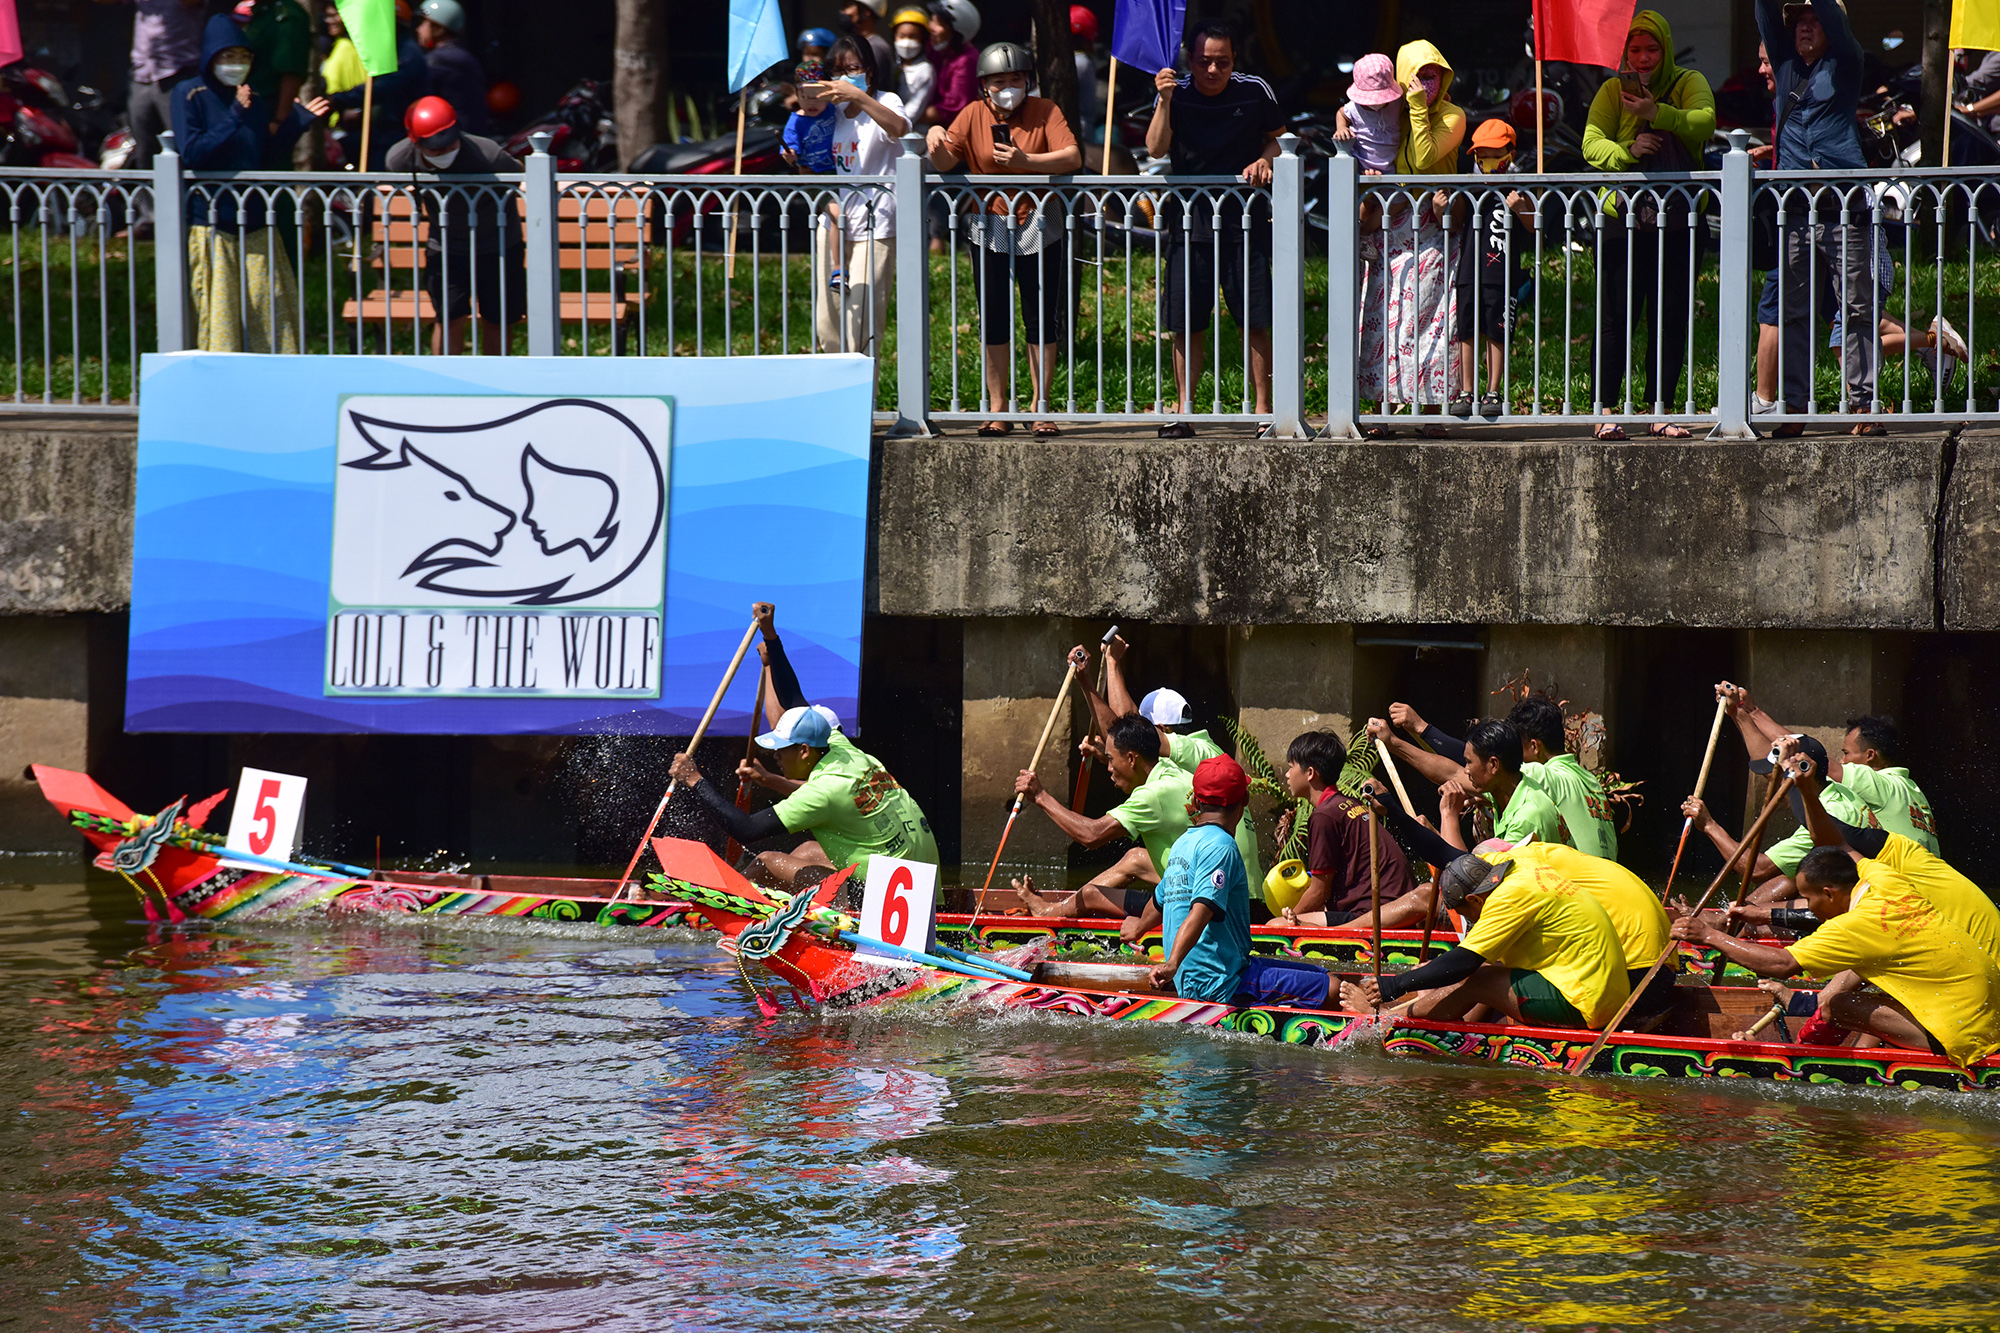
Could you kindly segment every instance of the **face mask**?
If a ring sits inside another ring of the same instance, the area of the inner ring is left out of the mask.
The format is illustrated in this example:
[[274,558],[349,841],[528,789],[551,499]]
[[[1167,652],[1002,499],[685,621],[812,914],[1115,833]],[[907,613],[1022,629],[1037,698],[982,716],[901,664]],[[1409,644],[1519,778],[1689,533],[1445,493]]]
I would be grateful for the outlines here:
[[843,34],[852,34],[855,30],[855,25],[853,19],[843,12],[834,19],[836,30]]
[[441,154],[419,153],[425,163],[435,169],[441,169],[449,167],[458,155],[461,149],[461,145],[456,145]]
[[893,47],[900,58],[906,60],[912,60],[922,52],[923,44],[919,40],[911,38],[897,39]]
[[863,92],[867,92],[867,81],[864,75],[857,73],[849,73],[839,76],[839,81],[846,83]]
[[1419,81],[1425,92],[1427,101],[1435,102],[1440,93],[1442,82],[1441,76],[1435,75],[1424,76],[1420,74]]
[[1025,90],[1017,87],[1003,87],[990,92],[990,99],[996,107],[1003,112],[1010,113],[1023,103],[1027,95]]
[[951,43],[947,40],[940,40],[933,38],[930,42],[930,48],[934,51],[942,52],[950,49]]
[[244,82],[250,70],[250,61],[218,61],[212,66],[215,77],[227,86],[236,87]]
[[1475,157],[1475,164],[1480,174],[1493,174],[1504,173],[1512,163],[1511,155],[1506,157],[1491,160]]

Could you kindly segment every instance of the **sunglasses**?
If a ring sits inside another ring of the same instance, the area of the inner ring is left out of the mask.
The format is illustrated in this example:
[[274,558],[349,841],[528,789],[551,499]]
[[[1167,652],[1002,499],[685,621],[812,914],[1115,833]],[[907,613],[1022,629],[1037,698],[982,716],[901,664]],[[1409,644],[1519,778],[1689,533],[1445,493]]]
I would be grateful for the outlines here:
[[452,127],[427,137],[417,138],[417,144],[421,150],[434,155],[448,150],[457,145],[460,139],[460,132],[458,128]]

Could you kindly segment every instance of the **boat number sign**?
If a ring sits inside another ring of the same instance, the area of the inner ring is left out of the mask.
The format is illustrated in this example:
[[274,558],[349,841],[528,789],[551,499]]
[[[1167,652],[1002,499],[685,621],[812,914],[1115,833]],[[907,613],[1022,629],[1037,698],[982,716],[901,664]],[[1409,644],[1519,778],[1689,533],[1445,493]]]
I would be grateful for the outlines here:
[[[307,778],[246,767],[241,770],[224,849],[278,862],[290,859],[297,845],[307,790]],[[224,865],[248,864],[224,859]]]
[[331,573],[324,686],[327,695],[595,697],[657,698],[660,692],[672,404],[666,397],[523,398],[504,394],[343,396],[337,433]]
[[[871,857],[865,882],[860,934],[903,948],[935,952],[934,908],[937,866],[878,855]],[[874,953],[865,945],[857,945],[857,954],[868,955]],[[882,961],[903,961],[881,954]]]

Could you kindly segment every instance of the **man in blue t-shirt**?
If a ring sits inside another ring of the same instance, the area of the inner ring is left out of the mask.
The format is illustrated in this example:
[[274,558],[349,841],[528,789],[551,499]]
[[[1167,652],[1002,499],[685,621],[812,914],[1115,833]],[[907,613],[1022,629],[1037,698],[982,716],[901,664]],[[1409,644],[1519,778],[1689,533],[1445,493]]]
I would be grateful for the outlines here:
[[1248,879],[1234,833],[1247,805],[1248,785],[1243,769],[1227,755],[1204,760],[1194,772],[1189,810],[1192,825],[1173,844],[1156,896],[1162,918],[1162,938],[1167,947],[1165,963],[1152,972],[1156,988],[1171,989],[1182,998],[1208,1002],[1228,1002],[1240,988],[1250,951]]

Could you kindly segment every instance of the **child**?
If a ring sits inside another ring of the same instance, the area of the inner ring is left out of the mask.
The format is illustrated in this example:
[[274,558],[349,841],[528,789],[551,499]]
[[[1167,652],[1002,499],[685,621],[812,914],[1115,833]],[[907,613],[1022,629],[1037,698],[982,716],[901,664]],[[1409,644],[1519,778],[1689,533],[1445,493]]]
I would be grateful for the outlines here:
[[1363,172],[1378,175],[1390,172],[1402,143],[1404,86],[1396,79],[1393,63],[1388,55],[1376,53],[1362,57],[1354,66],[1348,101],[1336,114],[1336,137],[1350,142]]
[[905,115],[913,126],[922,122],[924,112],[933,100],[936,89],[936,70],[928,55],[929,43],[928,15],[922,8],[908,7],[895,13],[893,27],[893,48],[899,62],[893,89],[901,98]]
[[1161,918],[1164,964],[1153,969],[1154,986],[1190,1000],[1227,1003],[1237,992],[1250,962],[1249,899],[1247,873],[1235,840],[1235,827],[1244,815],[1248,799],[1247,778],[1240,766],[1228,756],[1215,756],[1196,766],[1187,810],[1192,824],[1173,843],[1156,895]]
[[[1485,393],[1477,399],[1480,415],[1498,415],[1506,409],[1501,396],[1507,330],[1512,326],[1526,258],[1533,246],[1534,205],[1519,191],[1486,190],[1459,196],[1453,208],[1455,258],[1455,330],[1460,386],[1448,409],[1463,416],[1473,412],[1475,370],[1471,344],[1476,333],[1484,341]],[[1514,173],[1515,129],[1503,118],[1483,121],[1474,132],[1471,152],[1479,174]]]
[[[1310,879],[1297,904],[1282,913],[1285,921],[1294,925],[1337,926],[1368,917],[1374,890],[1368,851],[1367,807],[1341,794],[1334,786],[1346,758],[1346,748],[1333,734],[1311,730],[1296,737],[1288,748],[1284,780],[1293,797],[1310,799],[1314,806],[1308,822],[1306,866]],[[1377,837],[1376,865],[1380,876],[1382,904],[1391,905],[1414,886],[1408,858],[1395,839],[1382,830]],[[1291,817],[1288,811],[1277,830],[1281,842],[1290,840]]]
[[817,58],[807,58],[796,65],[795,76],[799,109],[789,117],[782,135],[784,161],[802,171],[817,174],[833,173],[835,169],[831,146],[836,124],[828,101],[810,96],[807,89],[824,81],[827,77],[824,62]]
[[802,61],[816,61],[823,62],[836,39],[833,32],[825,28],[816,27],[804,30],[799,34],[798,41]]

